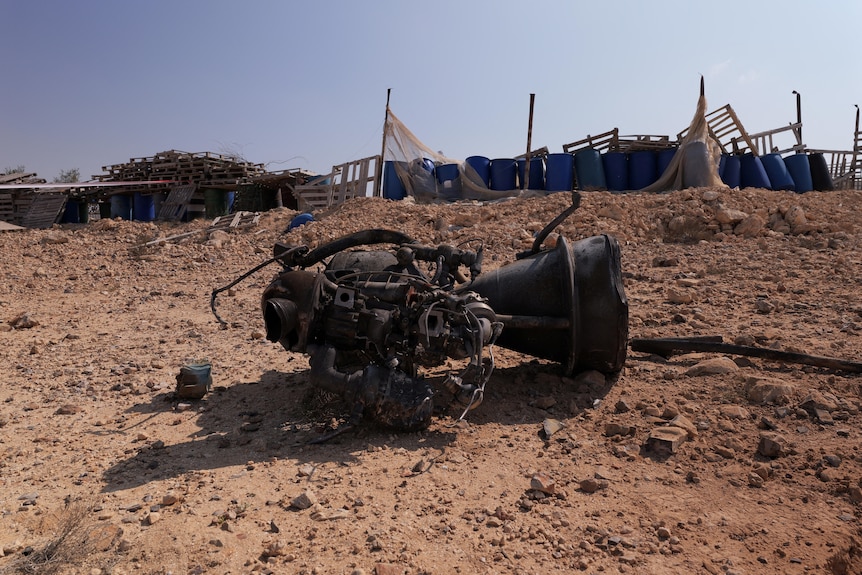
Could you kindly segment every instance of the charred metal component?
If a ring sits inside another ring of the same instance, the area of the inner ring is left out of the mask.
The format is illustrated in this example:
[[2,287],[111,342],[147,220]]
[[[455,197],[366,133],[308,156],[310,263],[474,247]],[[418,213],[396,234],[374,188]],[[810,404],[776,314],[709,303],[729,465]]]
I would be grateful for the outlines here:
[[[424,246],[401,233],[387,230],[367,230],[345,236],[315,249],[276,244],[272,261],[279,261],[285,268],[263,292],[262,307],[267,339],[281,344],[287,350],[310,355],[310,381],[317,387],[338,394],[353,406],[348,428],[357,425],[363,416],[399,430],[417,430],[428,426],[436,400],[442,393],[465,414],[480,404],[495,364],[490,350],[495,343],[520,352],[561,363],[566,374],[591,368],[607,373],[619,371],[625,360],[628,331],[628,308],[621,277],[619,244],[609,235],[594,236],[570,244],[562,236],[552,250],[538,250],[547,234],[578,206],[580,197],[573,193],[573,204],[542,231],[532,249],[492,273],[482,274],[482,249],[471,251],[446,245]],[[449,360],[465,361],[466,367],[443,378],[440,388],[432,388],[420,369],[442,365]],[[371,244],[394,244],[391,250],[353,250]],[[323,264],[322,272],[304,269]]]

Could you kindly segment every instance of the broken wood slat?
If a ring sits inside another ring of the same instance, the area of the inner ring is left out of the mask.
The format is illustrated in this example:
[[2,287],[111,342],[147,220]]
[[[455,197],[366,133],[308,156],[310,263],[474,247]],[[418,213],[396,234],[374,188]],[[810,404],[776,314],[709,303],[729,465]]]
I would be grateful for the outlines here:
[[574,153],[582,149],[591,148],[599,151],[616,150],[618,144],[619,132],[618,127],[607,132],[594,136],[589,135],[585,138],[578,141],[563,145],[563,151],[566,153]]
[[[802,123],[798,122],[779,128],[765,131],[749,135],[750,140],[754,143],[755,147],[761,154],[776,153],[783,154],[789,152],[802,152],[805,148],[801,138],[801,133]],[[795,144],[793,144],[789,147],[781,149],[774,145],[774,136],[790,131],[795,140]]]
[[197,186],[193,185],[177,186],[172,189],[163,203],[158,214],[158,220],[175,221],[180,219],[188,209],[191,200]]
[[66,194],[44,193],[36,193],[22,219],[22,226],[27,228],[38,229],[50,228],[57,220],[66,204],[67,198]]
[[223,229],[244,227],[257,224],[260,218],[260,214],[256,212],[241,211],[228,216],[219,216],[214,219],[209,230],[218,229]]

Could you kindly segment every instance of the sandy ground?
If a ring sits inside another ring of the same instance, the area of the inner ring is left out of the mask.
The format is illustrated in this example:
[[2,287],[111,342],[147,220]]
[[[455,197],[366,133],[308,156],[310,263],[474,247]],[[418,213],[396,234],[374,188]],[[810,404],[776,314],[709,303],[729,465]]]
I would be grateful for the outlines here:
[[[742,355],[699,352],[663,357],[630,350],[622,373],[608,378],[594,372],[564,377],[558,365],[499,347],[485,402],[458,424],[451,414],[438,415],[423,432],[397,434],[368,424],[317,446],[308,442],[347,417],[348,407],[308,384],[308,360],[264,339],[259,297],[277,270],[270,266],[219,297],[219,310],[229,326],[222,330],[210,311],[210,293],[268,257],[276,240],[313,246],[356,230],[378,227],[400,230],[427,244],[483,240],[486,270],[506,264],[571,200],[566,193],[493,204],[419,205],[375,199],[355,200],[316,216],[317,221],[285,233],[294,212],[283,208],[263,214],[258,225],[219,234],[207,234],[208,220],[179,224],[113,221],[0,234],[0,573],[272,573],[336,574],[565,573],[860,573],[859,526],[862,479],[860,375],[851,371]],[[654,196],[584,193],[581,208],[556,230],[570,241],[606,232],[619,239],[632,338],[720,335],[725,342],[855,361],[862,359],[862,195],[858,192],[796,194],[761,190],[695,189]],[[198,402],[174,396],[179,366],[194,360],[212,362],[213,390]],[[550,438],[541,432],[550,419],[563,424]],[[186,236],[143,248],[145,241],[179,234]]]

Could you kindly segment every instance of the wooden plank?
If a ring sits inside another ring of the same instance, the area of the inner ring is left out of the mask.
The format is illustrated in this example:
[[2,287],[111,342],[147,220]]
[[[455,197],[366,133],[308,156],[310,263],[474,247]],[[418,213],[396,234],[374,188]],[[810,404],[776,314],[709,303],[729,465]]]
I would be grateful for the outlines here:
[[22,220],[22,226],[34,229],[43,229],[51,227],[57,220],[62,212],[67,200],[66,194],[43,193],[35,193],[33,197],[28,209]]
[[172,189],[163,203],[158,214],[158,220],[175,221],[180,219],[189,208],[189,204],[197,187],[196,185],[192,184],[191,185],[177,186]]

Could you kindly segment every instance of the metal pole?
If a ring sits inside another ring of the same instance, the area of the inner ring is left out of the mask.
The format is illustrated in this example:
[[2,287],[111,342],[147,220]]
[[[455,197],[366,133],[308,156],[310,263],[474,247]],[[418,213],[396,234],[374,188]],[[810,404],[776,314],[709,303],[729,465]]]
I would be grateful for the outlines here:
[[376,167],[376,177],[374,189],[374,196],[379,198],[382,194],[382,186],[383,168],[386,145],[386,136],[389,113],[389,107],[391,88],[388,88],[387,93],[385,115],[383,130],[381,150],[380,159]]
[[529,117],[528,123],[527,144],[525,160],[524,180],[521,184],[521,189],[526,191],[529,180],[530,166],[531,144],[533,118],[535,94],[531,92],[530,96]]
[[802,142],[802,125],[801,127],[802,119],[801,98],[801,94],[794,89],[792,93],[796,95],[797,120],[800,125],[799,130],[798,128],[799,141],[800,145]]

